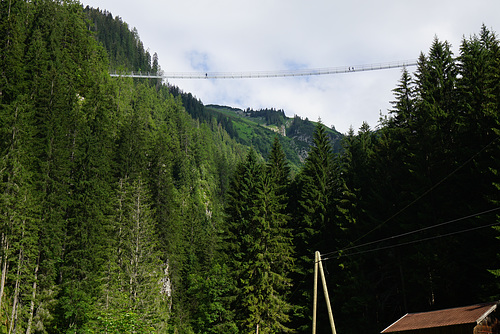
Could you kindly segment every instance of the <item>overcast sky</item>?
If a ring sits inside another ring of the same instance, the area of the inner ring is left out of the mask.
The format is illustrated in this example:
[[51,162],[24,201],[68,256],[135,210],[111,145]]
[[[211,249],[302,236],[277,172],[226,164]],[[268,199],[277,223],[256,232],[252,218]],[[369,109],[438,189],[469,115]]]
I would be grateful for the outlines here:
[[[482,24],[496,32],[500,31],[500,0],[380,0],[376,1],[362,0],[339,1],[329,0],[141,0],[84,0],[83,4],[96,8],[105,9],[137,29],[146,49],[158,55],[163,72],[236,72],[311,69],[379,63],[417,59],[421,52],[427,52],[435,36],[451,43],[456,56],[463,37],[479,33]],[[228,79],[208,80],[169,79],[169,82],[196,96],[205,104],[219,104],[246,109],[275,108],[284,110],[289,118],[295,115],[321,121],[345,134],[351,126],[357,131],[364,120],[375,129],[381,113],[386,115],[393,97],[391,90],[396,86],[401,74],[401,69],[386,70],[293,78]]]

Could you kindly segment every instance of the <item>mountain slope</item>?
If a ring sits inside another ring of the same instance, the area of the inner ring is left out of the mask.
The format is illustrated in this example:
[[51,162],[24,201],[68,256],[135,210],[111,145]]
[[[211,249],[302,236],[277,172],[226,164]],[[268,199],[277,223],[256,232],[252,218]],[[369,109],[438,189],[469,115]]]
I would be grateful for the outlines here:
[[[292,118],[287,117],[283,110],[269,109],[254,110],[250,109],[244,110],[228,106],[214,105],[205,105],[198,99],[190,93],[183,92],[179,87],[169,85],[169,91],[175,96],[180,97],[187,112],[196,120],[209,124],[214,128],[220,126],[237,142],[248,147],[253,146],[265,159],[269,155],[275,135],[279,138],[288,160],[294,170],[298,170],[306,157],[312,143],[313,133],[317,123],[300,117],[296,115]],[[327,134],[331,141],[335,153],[340,151],[343,135],[334,129],[326,128]]]
[[[228,106],[210,105],[205,105],[189,92],[184,92],[178,87],[169,85],[169,92],[175,96],[180,96],[183,105],[188,113],[195,119],[201,122],[209,124],[214,128],[220,125],[234,139],[241,144],[250,147],[254,147],[265,159],[269,155],[274,137],[278,134],[282,145],[288,159],[294,169],[298,170],[308,153],[312,140],[312,134],[317,123],[297,116],[290,118],[286,116],[283,110],[269,109],[253,110],[249,109],[244,110]],[[89,29],[94,32],[96,40],[101,43],[108,53],[111,71],[121,69],[136,71],[155,71],[159,70],[157,53],[152,56],[145,48],[140,40],[136,28],[131,29],[120,17],[113,17],[110,12],[91,8],[87,6],[84,10],[91,22]],[[327,133],[337,153],[340,149],[340,143],[343,135],[332,129],[327,128]]]
[[[313,133],[317,123],[296,116],[292,118],[286,117],[283,110],[267,109],[263,109],[256,111],[249,109],[245,111],[240,109],[225,106],[211,105],[207,105],[205,108],[207,112],[217,115],[218,119],[225,118],[226,131],[233,133],[233,137],[240,143],[248,146],[252,146],[265,157],[269,154],[271,147],[273,138],[278,135],[288,159],[293,165],[300,166],[306,157],[312,143]],[[343,136],[339,133],[331,129],[327,129],[327,133],[336,151],[340,150],[340,142]]]

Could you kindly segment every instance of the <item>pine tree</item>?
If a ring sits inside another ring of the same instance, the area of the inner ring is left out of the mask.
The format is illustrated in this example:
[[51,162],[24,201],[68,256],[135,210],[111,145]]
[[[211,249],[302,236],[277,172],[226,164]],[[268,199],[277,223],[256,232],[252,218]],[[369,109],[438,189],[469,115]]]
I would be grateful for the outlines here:
[[[466,164],[454,175],[464,191],[460,198],[465,202],[460,208],[466,212],[477,212],[489,209],[499,202],[498,191],[499,178],[497,169],[493,167],[499,164],[500,147],[499,138],[500,130],[499,105],[500,89],[499,78],[500,49],[498,39],[495,34],[483,25],[479,34],[463,40],[460,50],[459,63],[460,77],[457,84],[459,97],[458,131],[456,155],[458,161],[470,161]],[[474,245],[482,245],[483,252],[466,253],[460,256],[475,262],[480,262],[482,269],[494,260],[489,255],[495,253],[496,246],[489,231],[480,230],[468,236],[465,242]],[[494,284],[483,269],[473,277],[463,277],[464,281],[479,277],[486,291]],[[490,219],[496,218],[492,215]]]
[[335,223],[331,215],[334,202],[332,197],[334,181],[333,175],[334,171],[334,159],[332,146],[323,124],[318,123],[313,135],[313,143],[300,174],[297,177],[294,185],[296,197],[292,201],[295,207],[293,216],[294,240],[297,256],[297,271],[294,275],[294,286],[303,292],[295,294],[293,302],[297,307],[293,327],[304,332],[311,325],[312,306],[312,292],[307,286],[311,286],[315,251],[322,253],[333,250],[334,245],[328,236],[335,235],[336,231]]
[[0,291],[0,319],[4,319],[1,324],[6,324],[5,331],[11,333],[17,330],[24,330],[29,327],[33,316],[32,304],[36,295],[36,289],[38,258],[39,210],[33,184],[31,145],[32,140],[31,115],[27,107],[27,99],[20,97],[13,103],[5,106],[0,110],[8,112],[0,115],[0,119],[4,121],[0,130],[1,143],[0,148],[0,207],[0,264],[1,268]]
[[166,311],[168,310],[166,298],[161,298],[161,278],[163,277],[162,262],[158,249],[156,234],[155,233],[149,196],[143,180],[139,178],[132,182],[128,179],[120,180],[118,190],[115,232],[117,243],[114,251],[116,263],[111,263],[111,268],[118,268],[115,276],[116,282],[108,282],[115,288],[107,289],[113,294],[121,293],[106,307],[114,317],[120,316],[118,310],[124,313],[131,312],[139,314],[139,319],[149,326],[153,326],[158,329],[165,328],[167,317]]
[[[273,181],[273,177],[265,169],[263,164],[257,161],[256,151],[250,149],[246,161],[239,166],[231,183],[227,212],[228,216],[228,250],[233,256],[232,268],[234,272],[235,286],[235,296],[234,305],[237,323],[240,331],[251,333],[257,330],[263,333],[275,333],[289,330],[286,325],[289,319],[290,306],[286,300],[290,282],[288,275],[291,269],[292,259],[290,232],[286,225],[287,218],[283,211],[283,206],[277,193],[279,189]],[[270,165],[279,165],[283,163],[271,160]],[[275,176],[280,173],[272,167]],[[279,155],[277,146],[275,155]]]
[[[258,311],[254,310],[253,315],[249,309],[253,303],[258,305],[258,301],[254,294],[250,294],[248,289],[255,289],[249,280],[249,276],[251,268],[250,257],[248,253],[255,255],[251,250],[256,247],[254,238],[256,234],[254,224],[252,224],[253,210],[256,200],[258,178],[262,176],[262,166],[257,160],[256,152],[252,149],[248,153],[246,160],[238,166],[231,182],[228,194],[228,204],[226,210],[228,225],[228,235],[225,241],[228,247],[227,252],[232,255],[233,260],[231,264],[231,270],[234,270],[233,275],[235,283],[234,300],[235,313],[237,317],[238,324],[238,328],[243,331],[249,330],[246,326],[256,327],[259,320],[255,318],[258,316]],[[253,297],[253,301],[248,299]]]
[[235,288],[230,271],[230,266],[225,263],[221,264],[215,263],[204,276],[193,274],[190,280],[191,284],[187,292],[197,297],[197,304],[194,312],[191,317],[193,331],[199,333],[203,332],[210,333],[238,333],[238,329],[234,321],[234,315],[230,307],[229,296]]
[[[37,185],[41,195],[42,220],[41,255],[41,289],[44,293],[57,291],[51,295],[40,295],[40,305],[48,308],[46,313],[52,316],[53,322],[42,320],[47,327],[82,328],[92,316],[95,297],[100,295],[100,279],[107,252],[106,237],[109,228],[107,216],[110,212],[110,160],[112,115],[109,111],[111,106],[106,84],[107,66],[103,53],[91,36],[87,33],[80,6],[72,3],[64,4],[43,1],[37,4],[32,39],[29,44],[27,57],[32,63],[29,69],[32,76],[30,92],[33,97],[37,133],[35,146]],[[59,298],[54,304],[54,295]]]
[[283,150],[278,135],[274,139],[270,154],[269,155],[267,166],[267,170],[277,187],[277,194],[283,196],[282,203],[288,203],[288,190],[290,183],[290,168],[287,161],[286,156]]
[[292,307],[288,300],[293,288],[291,278],[292,270],[292,266],[294,262],[294,253],[291,226],[290,228],[289,201],[288,193],[290,182],[290,174],[287,160],[278,137],[275,137],[267,165],[265,179],[268,183],[269,191],[268,199],[264,203],[264,208],[265,212],[269,217],[270,232],[269,259],[271,266],[271,270],[273,277],[272,283],[275,294],[267,303],[269,306],[267,321],[271,323],[270,328],[270,332],[285,332],[289,330],[286,326],[289,326]]
[[0,7],[0,168],[0,268],[1,273],[0,284],[0,316],[2,331],[11,332],[17,328],[25,328],[26,314],[30,304],[23,294],[29,284],[26,279],[33,279],[31,270],[36,262],[36,243],[37,239],[34,198],[31,167],[32,161],[30,154],[33,116],[24,87],[25,70],[22,58],[26,31],[21,18],[25,15],[29,18],[29,12],[24,3],[18,2],[13,3],[1,2]]
[[393,91],[396,100],[391,102],[393,107],[390,113],[394,117],[391,117],[387,125],[388,127],[407,128],[411,126],[415,116],[415,89],[413,85],[413,80],[410,74],[406,68],[403,68],[402,74],[397,87]]

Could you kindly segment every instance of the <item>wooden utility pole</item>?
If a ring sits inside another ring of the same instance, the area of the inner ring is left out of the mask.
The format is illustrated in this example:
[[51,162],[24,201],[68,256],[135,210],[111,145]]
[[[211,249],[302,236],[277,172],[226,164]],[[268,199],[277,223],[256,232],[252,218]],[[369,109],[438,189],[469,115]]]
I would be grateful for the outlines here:
[[315,251],[315,261],[314,284],[313,309],[313,317],[312,334],[316,334],[316,328],[317,306],[317,286],[318,268],[321,275],[322,283],[325,299],[327,306],[330,324],[331,326],[332,334],[336,334],[336,331],[328,292],[326,283],[326,279],[324,274],[323,267],[321,261],[321,257],[319,251]]
[[318,273],[319,253],[320,252],[315,252],[315,256],[314,275],[314,280],[313,301],[313,319],[312,330],[312,334],[316,334],[316,328],[317,308],[317,299]]

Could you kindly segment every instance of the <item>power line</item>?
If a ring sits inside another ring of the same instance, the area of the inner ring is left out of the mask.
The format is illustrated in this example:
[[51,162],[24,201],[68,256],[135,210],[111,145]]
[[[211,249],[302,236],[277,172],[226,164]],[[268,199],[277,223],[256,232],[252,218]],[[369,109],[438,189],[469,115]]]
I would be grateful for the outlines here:
[[[398,247],[411,244],[437,239],[454,235],[469,232],[483,228],[492,227],[499,224],[496,222],[480,226],[462,230],[458,231],[451,232],[446,234],[410,241],[393,245],[370,249],[353,253],[347,254],[342,254],[338,257],[343,257],[362,254],[386,249]],[[324,258],[321,260],[327,260],[330,258]]]
[[[360,237],[354,241],[349,244],[354,245],[343,249],[331,252],[324,254],[326,256],[336,254],[342,251],[350,250],[356,248],[363,247],[372,244],[395,238],[406,235],[406,234],[390,237],[356,246],[354,244],[387,223],[424,197],[440,185],[458,171],[470,162],[477,156],[498,140],[500,139],[500,135],[493,139],[493,140],[483,147],[473,155],[454,170],[452,171],[442,179],[436,183],[423,193],[415,199],[398,211],[378,225],[364,234]],[[428,229],[443,225],[460,220],[469,218],[494,211],[498,210],[500,208],[495,208],[487,211],[464,217],[447,222],[443,223],[428,228],[420,229],[423,230]],[[410,234],[415,233],[420,231],[419,229],[418,231],[407,233]]]
[[[459,166],[454,170],[452,171],[442,179],[436,183],[423,193],[415,199],[398,211],[381,223],[351,243],[354,244],[390,221],[397,216],[424,197],[440,185],[458,171],[470,162],[487,148],[495,142],[500,138],[500,136],[498,136],[489,143],[483,147],[477,152]],[[355,248],[356,246],[350,247]]]
[[404,61],[399,61],[349,66],[331,67],[327,68],[307,69],[268,71],[227,72],[163,72],[159,73],[125,72],[118,72],[110,73],[110,76],[115,77],[150,78],[151,79],[240,79],[263,78],[295,77],[338,74],[362,72],[397,68],[415,66],[417,65],[417,60],[408,60]]
[[[410,235],[446,225],[457,222],[463,220],[475,217],[494,212],[500,210],[500,206],[495,208],[491,209],[459,218],[440,223],[430,226],[426,227],[416,230],[385,238],[365,243],[361,245],[348,247],[343,249],[323,254],[325,256],[333,255],[350,250],[367,246],[379,243],[390,240],[394,240],[398,238]],[[343,255],[342,254],[339,256],[347,256],[359,254],[366,252],[370,252],[409,244],[433,239],[474,230],[477,229],[491,226],[498,225],[498,222],[495,223],[478,227],[468,229],[461,231],[448,233],[448,234],[416,240],[400,244],[367,250],[361,251],[354,253]]]

